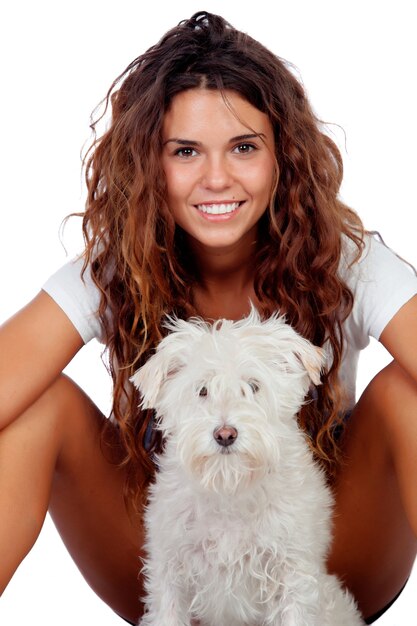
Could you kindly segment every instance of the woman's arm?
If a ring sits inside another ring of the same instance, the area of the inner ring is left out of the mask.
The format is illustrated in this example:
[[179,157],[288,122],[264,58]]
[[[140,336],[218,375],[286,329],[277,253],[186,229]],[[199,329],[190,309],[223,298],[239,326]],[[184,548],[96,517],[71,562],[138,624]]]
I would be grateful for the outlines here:
[[402,368],[417,382],[417,294],[403,305],[387,325],[381,334],[380,341]]
[[0,430],[9,424],[39,397],[46,390],[83,345],[83,340],[66,315],[48,294],[42,290],[31,302],[8,321],[0,327]]

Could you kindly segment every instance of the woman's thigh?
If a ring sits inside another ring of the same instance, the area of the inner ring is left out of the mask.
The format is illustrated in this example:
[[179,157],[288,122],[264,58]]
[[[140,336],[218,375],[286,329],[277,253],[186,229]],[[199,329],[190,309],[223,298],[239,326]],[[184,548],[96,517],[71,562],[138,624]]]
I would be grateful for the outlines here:
[[139,616],[141,591],[139,582],[140,556],[143,540],[140,516],[126,509],[123,493],[126,475],[118,463],[120,456],[116,428],[107,429],[104,441],[101,436],[104,418],[89,398],[70,380],[62,378],[60,382],[65,398],[62,442],[52,482],[49,511],[66,546],[85,579],[99,596],[118,613],[136,623]]
[[[374,614],[391,600],[403,586],[411,571],[417,548],[414,521],[410,511],[413,505],[409,491],[409,484],[417,484],[417,386],[401,369],[395,362],[377,375],[365,391],[352,414],[342,442],[344,458],[335,486],[334,540],[329,560],[329,569],[341,577],[356,597],[365,616]],[[406,456],[403,450],[408,446]],[[417,503],[417,489],[414,498]]]

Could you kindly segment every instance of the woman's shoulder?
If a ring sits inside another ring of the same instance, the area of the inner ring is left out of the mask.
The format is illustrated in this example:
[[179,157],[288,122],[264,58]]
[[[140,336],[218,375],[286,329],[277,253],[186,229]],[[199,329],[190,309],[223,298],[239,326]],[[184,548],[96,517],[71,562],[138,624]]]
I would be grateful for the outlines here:
[[359,249],[354,240],[344,235],[342,238],[342,250],[339,271],[342,277],[348,282],[353,278],[355,280],[369,280],[381,273],[381,270],[390,272],[395,275],[396,271],[414,278],[416,278],[416,273],[412,265],[402,258],[384,242],[383,237],[377,232],[369,231],[364,233],[362,247]]
[[339,271],[341,277],[351,291],[354,297],[353,308],[350,319],[367,334],[378,339],[382,331],[393,316],[411,297],[417,293],[417,276],[414,268],[385,244],[379,233],[370,232],[365,234],[363,242],[363,248],[358,256],[358,248],[354,242],[346,237],[343,242],[343,248]]
[[66,314],[77,329],[85,343],[95,338],[102,342],[104,341],[103,330],[98,314],[100,302],[100,291],[94,282],[89,264],[85,264],[83,254],[68,261],[53,273],[42,286],[43,291],[49,294]]

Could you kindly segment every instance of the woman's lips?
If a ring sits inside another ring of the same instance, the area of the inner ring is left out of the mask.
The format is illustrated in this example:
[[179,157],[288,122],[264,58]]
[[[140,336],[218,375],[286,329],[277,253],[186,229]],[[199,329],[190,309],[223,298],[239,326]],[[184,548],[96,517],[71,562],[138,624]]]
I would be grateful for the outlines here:
[[240,206],[241,202],[234,202],[228,203],[216,203],[208,204],[210,203],[196,205],[196,208],[200,211],[206,214],[215,215],[222,215],[230,213],[236,210]]
[[218,203],[207,203],[194,205],[197,210],[198,210],[202,217],[210,221],[223,221],[232,218],[238,211],[243,202],[220,202]]

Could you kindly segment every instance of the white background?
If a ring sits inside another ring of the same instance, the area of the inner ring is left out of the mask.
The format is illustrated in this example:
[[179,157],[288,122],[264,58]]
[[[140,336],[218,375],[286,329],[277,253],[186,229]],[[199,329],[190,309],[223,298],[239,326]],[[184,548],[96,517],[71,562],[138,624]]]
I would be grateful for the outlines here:
[[[16,0],[2,11],[0,43],[1,75],[1,188],[0,264],[1,272],[0,321],[6,318],[35,295],[43,282],[67,258],[57,235],[64,215],[83,209],[83,192],[79,156],[82,145],[89,139],[89,115],[111,83],[132,59],[151,45],[169,28],[201,8],[221,14],[237,27],[250,33],[279,55],[296,64],[318,116],[325,121],[341,125],[331,127],[342,150],[346,169],[342,198],[359,212],[368,228],[380,230],[389,246],[417,265],[416,233],[416,85],[415,62],[417,56],[413,2],[296,0],[244,2],[210,0],[145,2],[125,0],[46,1]],[[37,544],[19,570],[0,601],[0,623],[6,626],[96,624],[111,626],[123,623],[87,588],[48,520]],[[90,344],[67,369],[105,411],[109,407],[110,383],[100,362],[98,345]],[[407,626],[415,624],[417,612],[417,572],[398,602],[378,623],[382,626]],[[360,368],[359,389],[389,360],[378,345],[366,349]],[[63,237],[70,256],[80,249],[79,220],[74,218]]]

